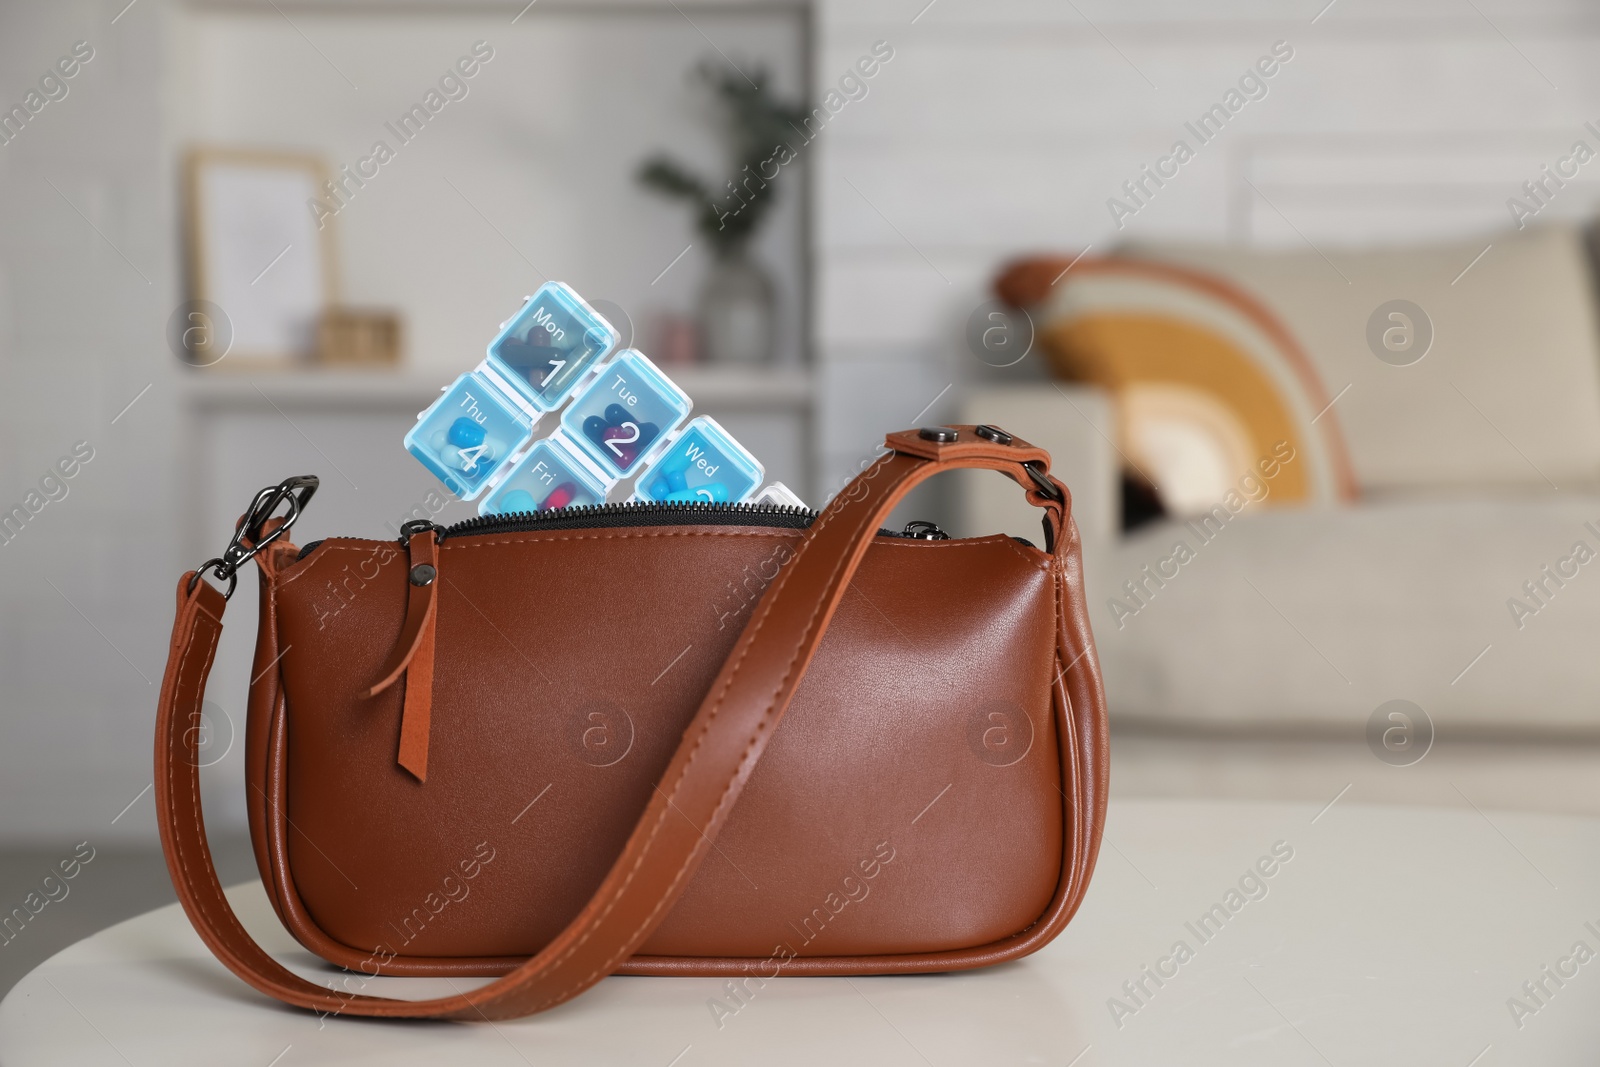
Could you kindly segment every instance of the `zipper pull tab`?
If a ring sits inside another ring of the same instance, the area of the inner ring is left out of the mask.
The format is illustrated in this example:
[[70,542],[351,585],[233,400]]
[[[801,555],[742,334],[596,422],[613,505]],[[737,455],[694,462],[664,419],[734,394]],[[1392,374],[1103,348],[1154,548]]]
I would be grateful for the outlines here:
[[398,641],[381,670],[381,678],[368,690],[368,697],[377,697],[403,677],[404,681],[401,715],[398,763],[420,781],[426,781],[434,665],[435,630],[440,557],[434,523],[424,519],[406,523],[408,556],[406,611]]
[[902,532],[902,536],[907,538],[940,541],[949,539],[949,535],[936,524],[928,521],[918,520],[907,523]]

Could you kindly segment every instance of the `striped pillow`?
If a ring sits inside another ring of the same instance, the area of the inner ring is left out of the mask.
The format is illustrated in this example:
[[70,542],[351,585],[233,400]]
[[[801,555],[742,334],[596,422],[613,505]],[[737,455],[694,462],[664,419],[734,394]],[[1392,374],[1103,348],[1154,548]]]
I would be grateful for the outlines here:
[[1108,389],[1118,414],[1118,445],[1132,476],[1151,483],[1169,515],[1200,515],[1222,504],[1237,512],[1245,502],[1305,506],[1353,500],[1357,494],[1347,453],[1328,394],[1306,355],[1280,323],[1248,295],[1211,276],[1169,265],[1125,259],[1081,260],[1065,272],[1071,260],[1038,258],[1011,265],[996,284],[1002,299],[1028,310],[1034,321],[1038,344],[1059,376]]

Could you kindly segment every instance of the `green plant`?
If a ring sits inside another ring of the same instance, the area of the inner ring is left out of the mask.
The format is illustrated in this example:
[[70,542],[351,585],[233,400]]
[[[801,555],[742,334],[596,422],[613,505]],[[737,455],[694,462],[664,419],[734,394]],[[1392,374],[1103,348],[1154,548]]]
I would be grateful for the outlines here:
[[707,58],[695,66],[695,76],[706,85],[722,106],[733,172],[721,191],[714,193],[710,182],[663,153],[645,159],[636,175],[642,184],[667,196],[690,202],[696,231],[709,242],[720,257],[736,252],[754,233],[773,202],[777,173],[767,176],[760,171],[788,141],[807,113],[800,105],[777,100],[769,90],[766,70],[754,68],[749,77]]

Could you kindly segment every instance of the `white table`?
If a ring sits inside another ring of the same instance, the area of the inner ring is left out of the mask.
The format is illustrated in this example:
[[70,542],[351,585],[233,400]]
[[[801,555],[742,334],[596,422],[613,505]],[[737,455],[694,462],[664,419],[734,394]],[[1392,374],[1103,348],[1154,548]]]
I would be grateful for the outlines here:
[[[707,1002],[723,992],[715,980],[612,978],[570,1005],[535,1018],[489,1026],[326,1020],[285,1008],[254,993],[213,961],[175,904],[113,927],[59,954],[33,972],[0,1003],[0,1062],[8,1067],[220,1064],[289,1067],[311,1064],[617,1064],[688,1067],[713,1064],[1070,1065],[1420,1065],[1593,1064],[1600,1053],[1600,956],[1576,969],[1519,1028],[1506,1002],[1583,942],[1600,951],[1600,820],[1494,812],[1365,806],[1347,795],[1319,815],[1318,806],[1123,801],[1114,804],[1099,870],[1081,913],[1055,944],[1021,963],[956,975],[853,979],[783,979],[771,984],[719,1030]],[[1280,840],[1292,855],[1206,944],[1189,928]],[[319,979],[329,974],[279,928],[258,884],[229,892],[250,928],[295,969]],[[1138,1004],[1122,990],[1147,965],[1177,971]],[[386,979],[384,991],[432,997],[450,989],[443,980]],[[1179,939],[1194,951],[1183,965],[1160,962]],[[1117,1022],[1108,1004],[1112,996],[1139,1010]]]

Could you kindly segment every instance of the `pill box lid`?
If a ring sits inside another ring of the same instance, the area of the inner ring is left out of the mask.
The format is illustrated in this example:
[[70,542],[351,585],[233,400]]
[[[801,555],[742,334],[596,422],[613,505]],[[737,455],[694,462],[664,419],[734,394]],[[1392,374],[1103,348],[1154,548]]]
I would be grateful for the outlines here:
[[655,453],[650,463],[638,476],[636,499],[647,499],[641,489],[651,477],[651,473],[691,435],[696,433],[720,454],[721,460],[732,465],[748,487],[742,493],[731,498],[730,503],[749,499],[759,486],[764,475],[764,469],[760,461],[711,416],[701,415],[693,419],[672,435],[664,447]]
[[558,430],[551,435],[533,442],[499,473],[478,507],[480,514],[498,513],[500,501],[509,486],[525,468],[528,462],[541,448],[547,449],[553,461],[562,465],[577,478],[583,488],[603,504],[617,479],[599,468]]
[[503,383],[498,376],[486,375],[482,365],[461,374],[439,390],[439,394],[417,416],[417,422],[406,435],[408,439],[454,395],[465,387],[473,386],[493,403],[499,413],[527,428],[537,425],[542,413],[536,410],[531,410],[519,397],[507,395]]
[[[616,476],[627,478],[643,470],[673,439],[673,431],[688,417],[693,400],[642,353],[632,348],[620,351],[594,371],[561,415],[561,425],[571,442]],[[611,447],[617,458],[610,456],[592,431],[591,420],[617,418],[606,412],[625,403],[629,421],[639,426],[641,439],[646,423],[652,426],[650,438],[630,455]]]
[[599,487],[602,498],[620,479],[597,464],[581,446],[569,439],[565,432],[558,427],[556,431],[544,439],[557,454],[562,461],[566,462],[578,472],[586,475]]
[[501,325],[496,335],[487,346],[485,363],[497,372],[497,377],[505,381],[540,410],[555,410],[565,402],[587,376],[587,372],[578,374],[555,396],[536,389],[499,354],[502,344],[523,326],[526,320],[545,302],[553,304],[580,324],[584,331],[583,343],[595,351],[586,358],[591,367],[603,360],[620,341],[621,334],[570,286],[558,281],[550,281],[526,298],[521,308]]
[[631,364],[633,369],[657,394],[665,402],[676,409],[678,418],[682,418],[693,408],[693,401],[682,389],[642,352],[633,348],[626,348],[616,353],[614,357],[594,370],[594,378],[599,379],[609,370],[623,363]]
[[700,415],[689,422],[673,437],[673,446],[697,429],[745,473],[750,476],[753,482],[750,492],[753,493],[764,475],[764,467],[759,460],[710,415]]
[[558,426],[554,432],[542,438],[531,441],[497,471],[488,486],[489,493],[496,493],[521,469],[531,453],[543,446],[550,447],[556,458],[592,484],[591,488],[602,500],[619,479],[599,466],[578,446],[565,435]]
[[[403,446],[461,500],[474,500],[489,488],[513,462],[531,435],[539,413],[503,394],[494,384],[477,370],[460,375],[442,390],[439,397],[418,415],[417,421],[404,435]],[[469,479],[439,461],[431,442],[422,438],[424,428],[441,429],[438,419],[445,404],[469,388],[475,389],[482,404],[498,425],[494,431],[504,434],[506,450],[483,479]]]

